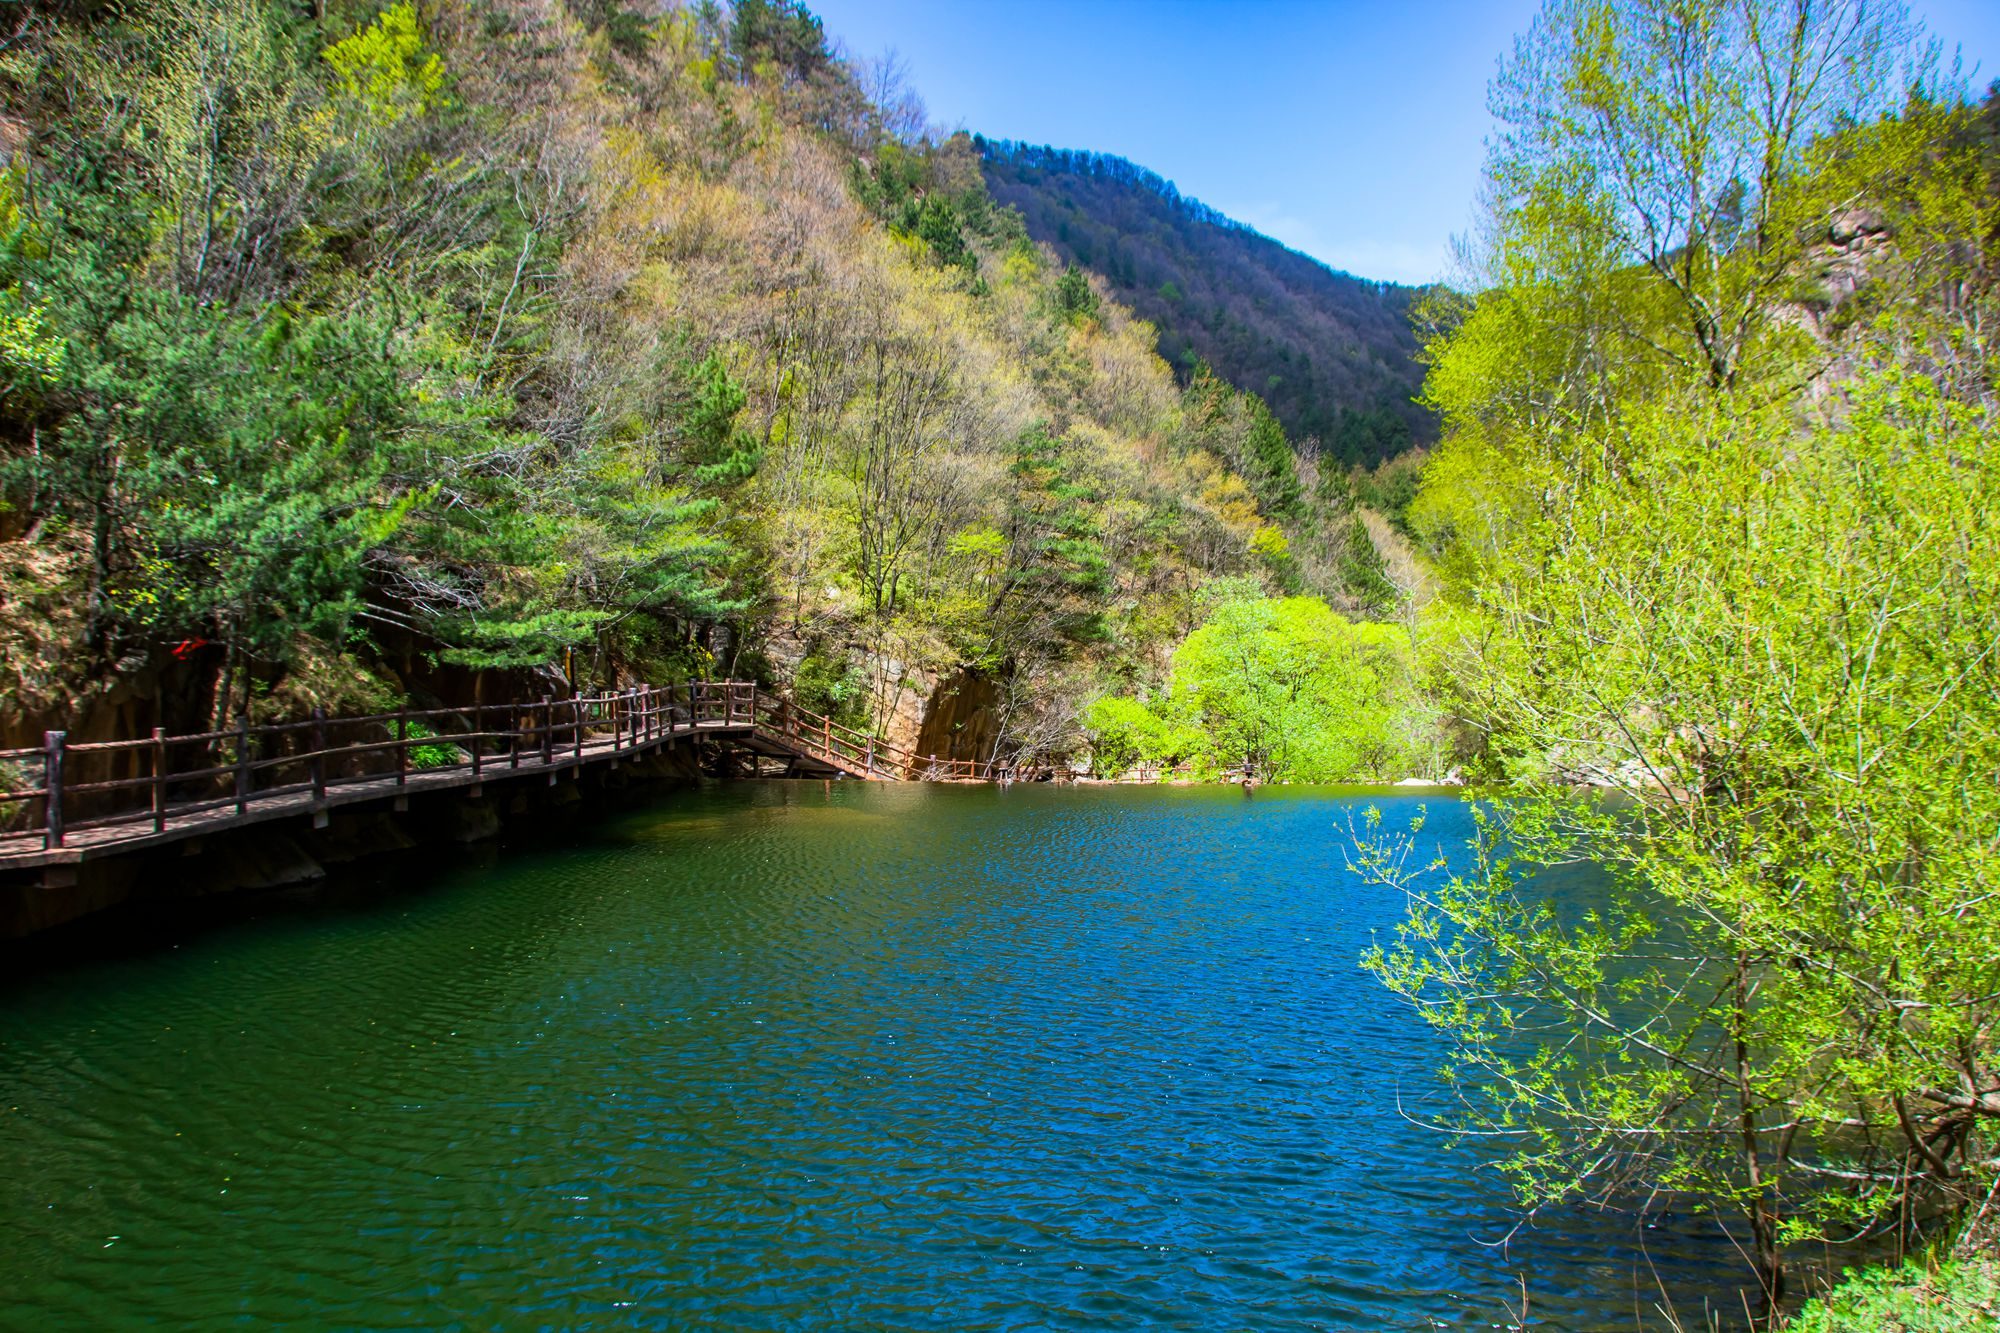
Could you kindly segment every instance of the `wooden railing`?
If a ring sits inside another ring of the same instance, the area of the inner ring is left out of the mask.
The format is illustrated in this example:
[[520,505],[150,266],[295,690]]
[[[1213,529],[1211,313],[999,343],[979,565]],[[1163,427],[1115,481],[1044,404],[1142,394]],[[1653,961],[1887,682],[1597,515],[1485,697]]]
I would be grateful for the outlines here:
[[755,720],[758,730],[783,739],[790,749],[858,776],[902,781],[999,781],[1036,780],[1054,775],[1054,770],[999,762],[923,755],[890,745],[869,734],[795,707],[787,700],[758,689],[755,696]]
[[157,835],[198,815],[222,824],[256,806],[287,798],[321,810],[330,792],[365,783],[392,794],[432,774],[452,773],[460,784],[529,768],[551,771],[644,748],[706,728],[751,729],[793,753],[856,777],[890,780],[991,781],[1044,776],[1003,764],[920,756],[807,710],[745,682],[699,682],[530,701],[330,719],[319,711],[302,721],[252,726],[244,716],[228,730],[169,736],[157,728],[144,739],[71,743],[63,731],[47,732],[43,747],[0,750],[0,851],[25,845],[58,850],[75,831],[130,828],[135,836]]

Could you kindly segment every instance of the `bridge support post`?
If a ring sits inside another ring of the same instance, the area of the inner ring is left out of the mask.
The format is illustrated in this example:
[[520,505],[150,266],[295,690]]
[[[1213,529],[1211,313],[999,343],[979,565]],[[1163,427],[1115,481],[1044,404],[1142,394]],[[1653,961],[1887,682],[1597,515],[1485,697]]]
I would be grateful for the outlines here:
[[152,783],[150,792],[153,822],[153,831],[157,834],[164,832],[166,813],[166,750],[164,728],[156,726],[151,731],[151,751]]
[[66,731],[47,731],[45,735],[45,809],[44,813],[45,835],[45,849],[60,848],[64,841],[64,762],[66,743]]
[[249,726],[247,713],[239,713],[237,719],[235,777],[235,811],[238,816],[245,814],[248,800],[250,781],[249,756]]
[[323,708],[315,707],[312,713],[312,740],[313,754],[310,764],[312,791],[312,800],[315,816],[315,827],[323,827],[322,821],[325,817],[326,787],[325,757],[326,743],[326,715]]

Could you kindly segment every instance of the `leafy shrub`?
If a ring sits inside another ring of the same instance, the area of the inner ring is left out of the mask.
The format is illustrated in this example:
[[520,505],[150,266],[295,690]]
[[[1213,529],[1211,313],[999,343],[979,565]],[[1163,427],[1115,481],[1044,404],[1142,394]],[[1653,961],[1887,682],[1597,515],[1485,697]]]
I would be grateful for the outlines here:
[[1399,777],[1425,763],[1424,723],[1408,636],[1400,627],[1346,620],[1317,598],[1235,599],[1221,603],[1177,651],[1168,695],[1153,709],[1125,697],[1101,699],[1086,714],[1101,771],[1120,771],[1138,761],[1192,759],[1200,770],[1213,773],[1246,763],[1267,778],[1312,782],[1360,781]]
[[845,725],[860,727],[867,721],[868,683],[867,675],[854,664],[815,643],[797,665],[793,680],[793,697],[800,708],[825,715]]
[[1166,724],[1141,702],[1127,697],[1107,696],[1096,701],[1085,710],[1083,721],[1091,740],[1093,771],[1099,776],[1115,776],[1150,758],[1158,758],[1162,752]]
[[[44,767],[38,758],[15,760],[0,760],[0,791],[23,791],[41,787],[44,779]],[[27,829],[35,824],[39,814],[39,802],[31,800],[0,803],[0,833]]]
[[[469,760],[466,754],[457,744],[442,743],[413,745],[408,748],[408,762],[411,769],[432,769],[452,767]],[[427,740],[440,737],[438,733],[424,722],[412,719],[406,723],[405,734],[409,740]]]
[[1960,1333],[1964,1330],[2000,1328],[2000,1265],[1992,1261],[1950,1261],[1933,1270],[1913,1264],[1889,1268],[1872,1268],[1850,1275],[1839,1285],[1807,1307],[1787,1326],[1791,1333]]

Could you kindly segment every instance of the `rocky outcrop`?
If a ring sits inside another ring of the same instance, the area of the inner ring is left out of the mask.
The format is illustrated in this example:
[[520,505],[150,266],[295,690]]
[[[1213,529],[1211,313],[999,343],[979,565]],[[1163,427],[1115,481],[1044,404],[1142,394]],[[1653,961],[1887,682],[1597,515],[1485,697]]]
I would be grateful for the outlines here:
[[893,657],[871,654],[865,657],[865,667],[876,684],[873,712],[876,732],[891,747],[922,753],[919,745],[930,703],[937,689],[937,673]]
[[983,761],[993,757],[1004,722],[1002,711],[1005,696],[999,682],[975,670],[962,669],[939,684],[929,697],[916,738],[915,753],[926,756]]

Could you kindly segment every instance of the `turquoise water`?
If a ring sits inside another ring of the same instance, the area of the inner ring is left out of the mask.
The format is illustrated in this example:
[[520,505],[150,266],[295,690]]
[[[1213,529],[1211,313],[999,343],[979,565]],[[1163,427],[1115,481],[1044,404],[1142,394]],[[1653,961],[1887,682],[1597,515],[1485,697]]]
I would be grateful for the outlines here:
[[[1414,1118],[1436,1100],[1437,1041],[1355,966],[1371,932],[1392,928],[1401,904],[1344,870],[1351,793],[1290,789],[1082,789],[751,783],[674,795],[564,840],[449,865],[399,864],[385,892],[304,897],[107,957],[19,967],[0,987],[0,1324],[19,1329],[286,1324],[297,1328],[1138,1329],[1503,1327],[1525,1281],[1537,1327],[1631,1329],[1666,1287],[1684,1313],[1733,1298],[1733,1258],[1712,1226],[1663,1224],[1640,1252],[1628,1217],[1561,1214],[1494,1249],[1512,1219],[1476,1143],[1455,1148]],[[1463,811],[1433,797],[1430,832],[1450,845],[1463,830]],[[1419,798],[1376,796],[1395,820]]]

